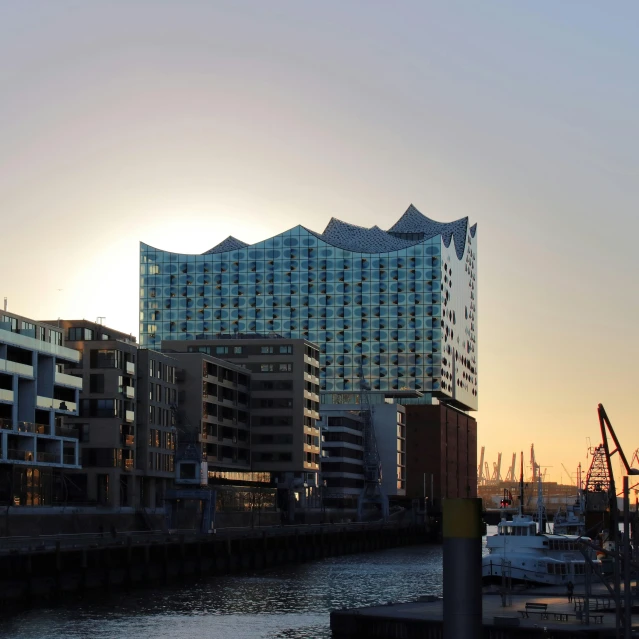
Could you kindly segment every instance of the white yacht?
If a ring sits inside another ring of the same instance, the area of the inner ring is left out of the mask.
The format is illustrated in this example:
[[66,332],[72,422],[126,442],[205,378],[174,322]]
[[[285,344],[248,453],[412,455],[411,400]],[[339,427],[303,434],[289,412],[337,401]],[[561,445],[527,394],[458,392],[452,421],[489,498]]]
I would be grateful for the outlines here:
[[[574,585],[584,582],[587,562],[599,563],[594,552],[579,541],[590,541],[589,538],[578,535],[549,534],[538,530],[536,521],[531,516],[522,514],[523,492],[523,480],[521,486],[519,513],[513,516],[512,520],[502,519],[498,526],[498,534],[487,537],[488,554],[482,558],[482,578],[485,583],[501,583],[506,580],[539,584],[564,585],[571,581]],[[538,521],[543,522],[543,504],[540,488],[538,504]],[[587,551],[588,559],[582,554],[582,548]]]

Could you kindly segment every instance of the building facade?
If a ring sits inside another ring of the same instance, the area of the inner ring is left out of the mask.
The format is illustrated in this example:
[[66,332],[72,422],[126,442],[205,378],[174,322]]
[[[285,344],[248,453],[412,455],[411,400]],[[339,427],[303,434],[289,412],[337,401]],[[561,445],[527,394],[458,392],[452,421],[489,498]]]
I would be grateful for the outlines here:
[[0,315],[0,504],[11,506],[30,506],[51,505],[62,501],[65,489],[61,471],[80,468],[77,437],[63,426],[63,418],[78,415],[79,395],[83,380],[63,372],[64,367],[80,361],[80,353],[65,346],[63,331],[59,328],[4,311]]
[[332,219],[322,234],[300,226],[250,246],[231,237],[201,255],[169,253],[141,243],[140,258],[140,341],[147,348],[159,348],[162,341],[192,341],[239,333],[276,334],[288,339],[304,339],[320,345],[320,388],[322,392],[347,392],[364,387],[379,391],[420,390],[419,402],[428,404],[438,397],[465,410],[477,410],[478,388],[477,335],[476,226],[470,227],[467,218],[446,224],[430,220],[412,206],[387,232],[375,227],[368,229]]
[[414,499],[427,497],[435,511],[440,512],[442,498],[473,498],[477,496],[477,421],[465,413],[448,406],[440,404],[430,406],[406,405],[407,423],[407,496]]
[[[199,385],[189,382],[184,388],[194,388],[196,394],[210,387],[209,397],[204,399],[214,403],[207,411],[213,421],[208,431],[211,439],[210,445],[219,449],[218,439],[226,434],[241,448],[233,464],[243,463],[253,472],[268,472],[274,481],[281,484],[317,486],[320,463],[320,432],[316,423],[319,418],[319,352],[317,346],[301,339],[285,339],[263,338],[254,335],[244,338],[200,340],[195,342],[177,341],[162,341],[162,349],[181,362],[186,372],[187,360],[197,355],[208,358],[206,366],[215,367],[218,383],[203,380]],[[229,376],[229,384],[242,382],[237,390],[231,386],[227,389],[219,381],[220,374]],[[185,404],[191,411],[196,404],[195,399]],[[197,364],[188,367],[198,372]]]
[[388,499],[406,496],[406,407],[395,402],[399,399],[417,399],[415,392],[400,391],[395,394],[370,392],[365,398],[359,393],[324,393],[322,397],[320,426],[322,431],[323,442],[321,478],[323,482],[324,498],[326,507],[355,509],[365,483],[364,469],[366,448],[365,425],[367,420],[374,431],[381,470],[381,490]]
[[79,361],[67,364],[67,372],[82,378],[83,382],[78,416],[65,418],[66,427],[77,430],[81,444],[81,459],[82,469],[71,478],[78,493],[85,496],[86,503],[115,508],[136,506],[139,502],[139,484],[136,480],[135,460],[136,442],[136,376],[137,344],[132,336],[87,320],[57,320],[65,334],[66,342],[81,354]]
[[136,446],[136,473],[139,483],[139,506],[146,508],[155,508],[163,506],[166,493],[173,485],[175,474],[175,460],[177,439],[176,424],[176,413],[178,405],[178,379],[180,372],[178,361],[168,355],[146,349],[138,349],[137,354],[136,379],[137,385],[135,390],[137,397],[136,424],[135,442]]

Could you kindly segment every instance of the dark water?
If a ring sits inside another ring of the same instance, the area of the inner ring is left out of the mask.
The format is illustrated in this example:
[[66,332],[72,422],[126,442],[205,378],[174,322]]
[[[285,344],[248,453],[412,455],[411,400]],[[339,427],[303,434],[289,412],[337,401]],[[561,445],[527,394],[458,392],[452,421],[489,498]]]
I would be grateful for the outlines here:
[[329,613],[335,609],[411,600],[424,594],[442,594],[442,550],[440,545],[396,549],[373,553],[333,558],[301,565],[280,567],[245,575],[209,578],[181,585],[112,594],[92,593],[84,600],[65,603],[4,616],[0,621],[0,637],[12,639],[183,639],[326,639],[330,638]]

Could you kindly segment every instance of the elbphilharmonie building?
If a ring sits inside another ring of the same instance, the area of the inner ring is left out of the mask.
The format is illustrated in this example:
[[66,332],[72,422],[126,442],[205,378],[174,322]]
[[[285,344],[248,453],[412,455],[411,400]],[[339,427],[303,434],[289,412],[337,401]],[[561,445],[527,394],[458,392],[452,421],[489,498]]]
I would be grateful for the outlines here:
[[466,411],[478,409],[476,225],[470,227],[468,217],[447,224],[429,219],[412,206],[387,231],[354,225],[332,218],[322,234],[301,225],[251,246],[231,236],[202,254],[179,254],[140,244],[140,344],[159,350],[162,340],[194,340],[254,334],[308,339],[320,346],[320,385],[324,400],[331,404],[335,393],[355,393],[364,387],[373,391],[419,391],[420,398],[408,401],[429,403],[438,398]]

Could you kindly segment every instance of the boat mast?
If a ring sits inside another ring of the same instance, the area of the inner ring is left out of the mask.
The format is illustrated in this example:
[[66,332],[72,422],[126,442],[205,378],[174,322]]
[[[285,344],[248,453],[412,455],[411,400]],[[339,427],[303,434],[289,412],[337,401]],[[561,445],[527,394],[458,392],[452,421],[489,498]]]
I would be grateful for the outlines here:
[[521,457],[520,480],[520,484],[519,507],[519,516],[523,515],[524,488],[524,464],[523,451],[521,451]]

